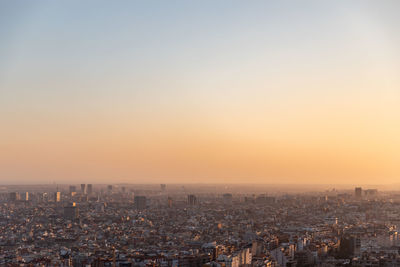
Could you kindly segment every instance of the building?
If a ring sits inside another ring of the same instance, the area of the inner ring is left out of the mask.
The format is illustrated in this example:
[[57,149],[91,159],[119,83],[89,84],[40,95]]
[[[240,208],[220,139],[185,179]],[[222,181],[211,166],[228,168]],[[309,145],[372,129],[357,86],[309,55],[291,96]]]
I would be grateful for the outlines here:
[[25,201],[29,201],[29,192],[25,192],[24,194],[23,192],[21,199]]
[[160,185],[161,191],[165,191],[166,189],[166,184],[162,184]]
[[9,195],[9,200],[12,201],[19,201],[21,198],[19,193],[17,192],[11,192]]
[[196,205],[197,204],[197,200],[196,196],[191,194],[192,195],[188,195],[188,204],[192,206]]
[[361,244],[360,240],[361,239],[354,236],[344,236],[340,238],[340,243],[338,254],[340,258],[351,258],[358,254],[360,249]]
[[136,209],[139,210],[145,210],[147,206],[147,201],[145,196],[135,196],[134,199],[134,204]]
[[173,204],[173,199],[170,197],[169,196],[167,201],[168,203],[168,207],[171,208],[172,208]]
[[87,187],[87,194],[92,194],[93,190],[92,184],[88,184]]
[[72,202],[74,203],[69,203],[68,205],[64,207],[64,219],[69,220],[76,220],[79,216],[79,210],[76,204],[76,203]]
[[82,194],[86,194],[86,184],[81,184],[81,192]]
[[368,197],[375,196],[379,195],[378,194],[378,190],[376,189],[366,189],[368,190],[364,190],[364,195]]
[[54,201],[56,202],[60,202],[61,200],[61,192],[55,192],[54,195]]
[[108,185],[107,188],[107,193],[110,194],[112,193],[113,187],[112,185]]
[[262,194],[258,195],[255,199],[255,203],[260,204],[269,205],[273,205],[275,202],[275,198],[273,197],[268,196],[267,194]]
[[361,199],[362,197],[362,188],[360,187],[356,187],[355,190],[355,196],[357,199]]
[[76,193],[76,186],[70,185],[69,188],[69,193],[71,194]]

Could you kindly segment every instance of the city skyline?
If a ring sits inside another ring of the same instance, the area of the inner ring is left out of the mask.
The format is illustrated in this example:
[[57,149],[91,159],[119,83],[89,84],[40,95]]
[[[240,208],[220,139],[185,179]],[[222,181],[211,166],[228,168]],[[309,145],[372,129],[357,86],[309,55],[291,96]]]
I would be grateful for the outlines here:
[[33,1],[2,1],[0,5],[0,167],[0,184],[97,183],[169,183],[358,184],[395,184],[400,176],[400,52],[400,23],[398,19],[399,1],[308,2],[303,3],[261,2],[248,3],[236,1],[231,3],[204,1],[200,3],[177,2],[120,2],[116,5],[106,1],[69,2]]

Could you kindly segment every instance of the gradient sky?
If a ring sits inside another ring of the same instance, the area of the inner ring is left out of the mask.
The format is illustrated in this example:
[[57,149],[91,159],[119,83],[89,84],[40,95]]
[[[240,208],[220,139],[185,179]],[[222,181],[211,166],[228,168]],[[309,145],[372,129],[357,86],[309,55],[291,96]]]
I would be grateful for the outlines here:
[[89,182],[176,183],[185,182],[242,183],[396,183],[400,181],[400,1],[115,1],[0,1],[0,183],[60,183]]

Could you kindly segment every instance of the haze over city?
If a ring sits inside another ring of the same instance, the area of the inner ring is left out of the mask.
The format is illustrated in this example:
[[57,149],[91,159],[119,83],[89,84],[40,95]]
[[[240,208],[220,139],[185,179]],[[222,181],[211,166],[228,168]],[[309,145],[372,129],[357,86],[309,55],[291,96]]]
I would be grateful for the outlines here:
[[269,1],[84,0],[0,1],[0,266],[14,267],[400,267],[400,39],[400,1],[340,0]]
[[107,1],[1,1],[0,8],[0,184],[73,183],[232,183],[355,184],[396,184],[400,175],[400,28],[398,16],[399,1],[308,1],[296,2],[276,1],[234,2],[214,1],[187,2],[181,1],[120,1],[117,5]]

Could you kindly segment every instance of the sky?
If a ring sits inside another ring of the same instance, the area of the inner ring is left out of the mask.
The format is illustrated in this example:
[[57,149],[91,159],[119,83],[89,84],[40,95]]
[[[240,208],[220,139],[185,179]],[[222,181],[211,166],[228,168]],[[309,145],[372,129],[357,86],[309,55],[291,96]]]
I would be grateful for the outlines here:
[[109,183],[113,182],[144,183],[245,183],[385,184],[398,183],[400,176],[400,40],[399,1],[110,1],[16,1],[0,1],[0,184],[43,183]]

